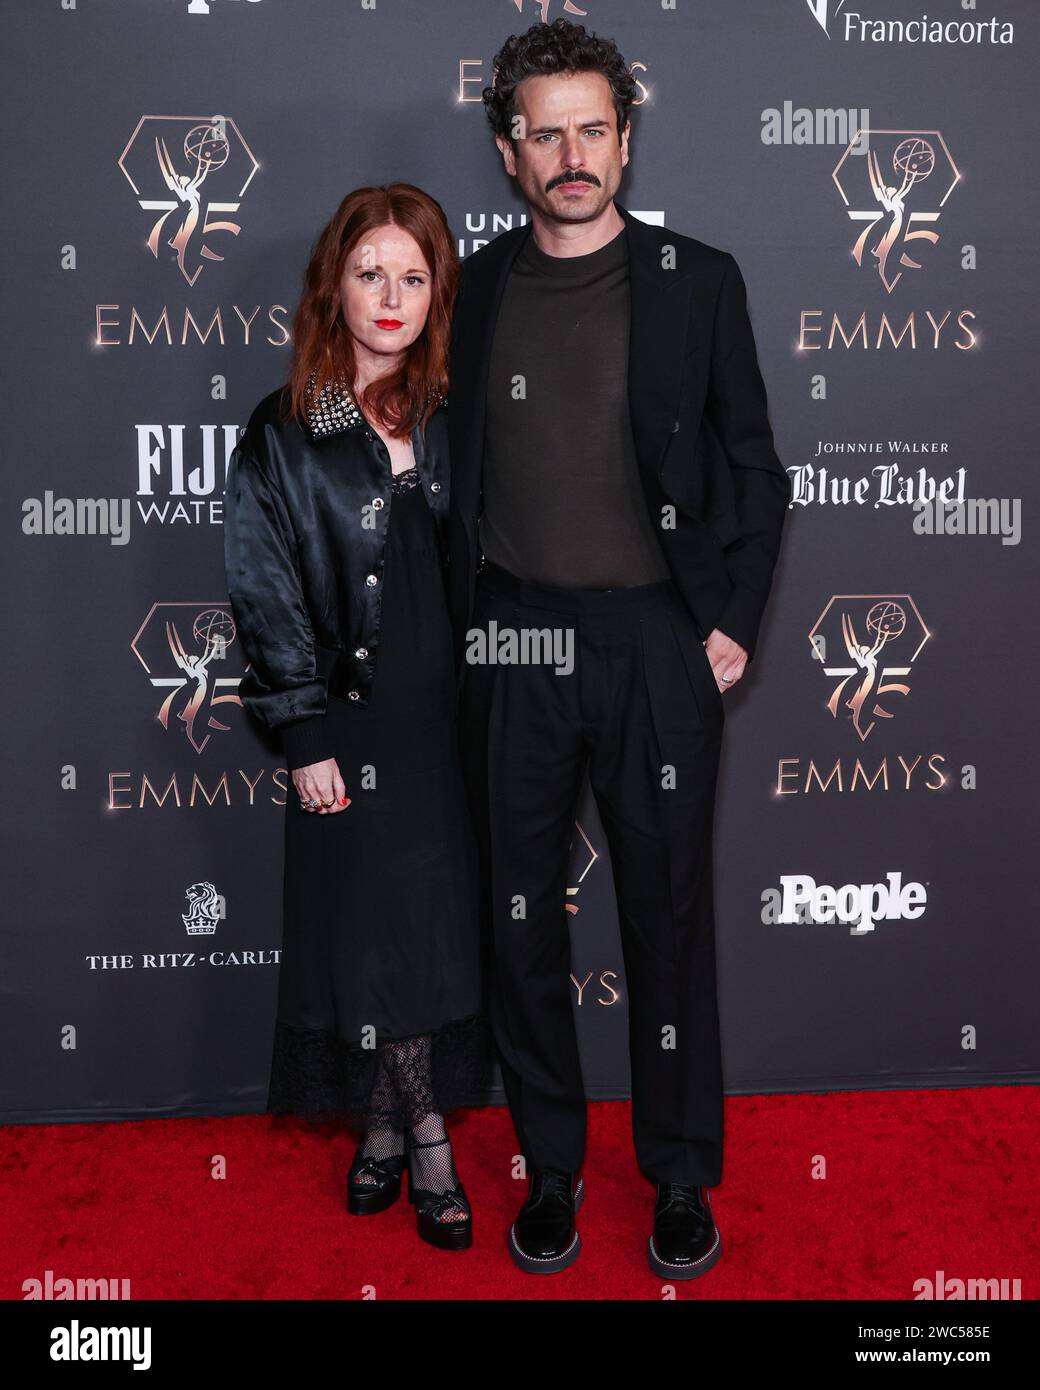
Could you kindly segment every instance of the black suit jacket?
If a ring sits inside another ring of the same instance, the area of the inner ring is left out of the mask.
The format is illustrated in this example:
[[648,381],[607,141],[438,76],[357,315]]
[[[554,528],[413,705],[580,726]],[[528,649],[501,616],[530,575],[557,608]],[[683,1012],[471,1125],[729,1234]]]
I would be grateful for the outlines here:
[[[733,255],[667,229],[646,224],[615,202],[628,238],[631,302],[628,384],[631,421],[644,493],[667,563],[704,640],[715,626],[753,655],[777,557],[791,489],[789,479],[775,452],[741,273]],[[479,561],[477,525],[481,510],[483,449],[489,367],[494,330],[509,271],[532,228],[530,223],[504,233],[465,259],[454,317],[448,416],[451,469],[449,525],[450,566],[449,593],[457,662],[461,671]]]

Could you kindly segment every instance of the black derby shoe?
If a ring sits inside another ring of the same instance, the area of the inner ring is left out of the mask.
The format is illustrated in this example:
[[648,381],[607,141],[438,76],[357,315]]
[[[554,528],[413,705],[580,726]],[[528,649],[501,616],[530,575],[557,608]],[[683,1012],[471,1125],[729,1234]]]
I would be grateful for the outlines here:
[[508,1245],[514,1262],[523,1270],[534,1273],[552,1273],[564,1269],[577,1259],[581,1248],[580,1238],[574,1224],[575,1213],[581,1206],[584,1196],[584,1179],[575,1179],[575,1173],[552,1169],[535,1169],[532,1174],[530,1192],[509,1232]]
[[682,1280],[695,1278],[709,1270],[722,1255],[721,1238],[713,1217],[707,1187],[676,1183],[658,1184],[654,1213],[654,1229],[649,1241],[648,1258],[651,1269],[664,1280]]

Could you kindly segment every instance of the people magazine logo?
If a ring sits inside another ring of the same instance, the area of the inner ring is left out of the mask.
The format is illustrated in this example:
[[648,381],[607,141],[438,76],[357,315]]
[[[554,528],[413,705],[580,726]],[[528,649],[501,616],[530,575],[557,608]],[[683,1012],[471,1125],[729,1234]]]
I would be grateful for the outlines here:
[[902,871],[889,871],[883,881],[838,885],[820,884],[809,874],[780,875],[780,887],[766,890],[762,894],[764,924],[847,925],[851,936],[863,936],[874,932],[877,922],[912,921],[922,917],[927,907],[927,884],[914,880],[903,883]]

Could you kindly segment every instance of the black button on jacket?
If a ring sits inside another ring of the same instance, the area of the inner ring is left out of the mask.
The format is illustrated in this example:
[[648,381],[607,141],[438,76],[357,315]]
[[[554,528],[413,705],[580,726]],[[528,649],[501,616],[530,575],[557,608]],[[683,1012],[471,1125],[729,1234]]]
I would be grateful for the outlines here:
[[[379,632],[385,549],[392,509],[392,466],[386,445],[357,412],[350,392],[334,391],[332,412],[309,413],[307,425],[280,415],[281,391],[272,392],[255,408],[232,456],[225,493],[224,550],[228,592],[242,654],[249,664],[238,688],[244,708],[281,735],[290,770],[332,756],[323,720],[329,694],[365,707],[378,672]],[[449,465],[446,406],[442,396],[422,435],[418,426],[411,434],[415,461],[445,556],[449,499]]]

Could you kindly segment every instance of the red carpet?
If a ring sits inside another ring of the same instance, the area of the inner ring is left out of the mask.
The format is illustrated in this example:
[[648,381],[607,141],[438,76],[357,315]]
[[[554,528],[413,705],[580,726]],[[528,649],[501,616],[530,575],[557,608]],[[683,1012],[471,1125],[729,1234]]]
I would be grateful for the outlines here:
[[[470,1112],[451,1126],[456,1156],[475,1213],[475,1246],[462,1254],[437,1253],[417,1240],[411,1206],[404,1200],[376,1218],[349,1217],[340,1195],[353,1147],[346,1134],[295,1120],[262,1116],[5,1128],[3,1147],[3,1244],[0,1298],[19,1299],[26,1278],[129,1278],[132,1299],[358,1299],[368,1285],[380,1299],[661,1298],[661,1284],[645,1263],[653,1193],[634,1165],[627,1103],[591,1104],[581,1256],[573,1267],[555,1276],[525,1276],[507,1256],[505,1232],[526,1189],[509,1178],[515,1139],[504,1107]],[[1015,1087],[736,1098],[727,1100],[724,1182],[711,1194],[724,1245],[722,1261],[703,1278],[675,1286],[679,1298],[828,1299],[867,1298],[912,1299],[915,1279],[946,1277],[1021,1279],[1023,1300],[1040,1293],[1038,1110],[1035,1088]],[[213,1156],[226,1158],[226,1179],[211,1178]],[[826,1180],[811,1177],[818,1155],[826,1160]]]

